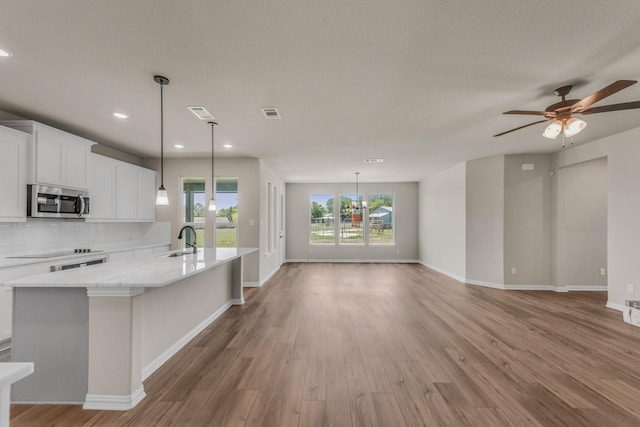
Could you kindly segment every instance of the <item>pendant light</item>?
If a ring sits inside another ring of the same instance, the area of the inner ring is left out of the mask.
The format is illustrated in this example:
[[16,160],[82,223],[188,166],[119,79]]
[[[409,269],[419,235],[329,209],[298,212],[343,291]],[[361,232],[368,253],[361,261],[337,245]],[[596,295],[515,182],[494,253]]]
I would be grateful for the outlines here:
[[[359,183],[358,179],[360,172],[355,172],[356,178],[356,201],[351,203],[355,209],[359,209],[360,208],[359,187],[358,185]],[[362,208],[366,210],[367,205],[366,201],[363,200],[361,204]]]
[[210,211],[216,211],[216,203],[215,196],[216,190],[214,168],[214,127],[217,126],[217,122],[212,121],[207,123],[211,125],[211,166],[212,188],[212,193],[208,209]]
[[163,164],[164,162],[163,147],[163,86],[170,84],[169,83],[169,79],[159,75],[154,76],[154,81],[160,85],[160,120],[161,126],[160,132],[161,138],[161,184],[157,192],[156,205],[169,205],[169,201],[167,192],[163,184]]

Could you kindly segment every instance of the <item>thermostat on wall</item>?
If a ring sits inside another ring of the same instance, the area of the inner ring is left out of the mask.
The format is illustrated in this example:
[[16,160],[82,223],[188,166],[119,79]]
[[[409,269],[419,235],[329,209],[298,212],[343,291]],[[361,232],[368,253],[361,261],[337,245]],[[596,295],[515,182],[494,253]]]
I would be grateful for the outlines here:
[[531,171],[535,170],[535,166],[534,163],[525,163],[521,164],[521,170],[526,171]]

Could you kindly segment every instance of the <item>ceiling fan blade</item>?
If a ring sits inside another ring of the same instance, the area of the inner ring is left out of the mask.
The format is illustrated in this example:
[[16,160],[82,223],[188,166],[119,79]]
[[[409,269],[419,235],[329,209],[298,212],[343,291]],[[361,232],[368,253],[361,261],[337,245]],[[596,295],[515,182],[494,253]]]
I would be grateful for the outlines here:
[[638,82],[634,80],[619,80],[600,90],[599,90],[577,102],[571,106],[571,112],[574,113],[578,112],[582,112],[593,104],[626,88]]
[[504,132],[494,135],[494,137],[496,137],[504,135],[521,129],[537,124],[549,121],[547,120],[541,120],[539,121],[538,121],[521,126]]
[[504,114],[510,114],[529,115],[540,115],[544,116],[547,112],[542,111],[538,111],[518,110],[511,110],[503,113]]
[[635,109],[640,108],[640,101],[636,101],[632,102],[622,103],[602,106],[590,108],[582,111],[581,114],[591,114],[604,112],[624,110]]

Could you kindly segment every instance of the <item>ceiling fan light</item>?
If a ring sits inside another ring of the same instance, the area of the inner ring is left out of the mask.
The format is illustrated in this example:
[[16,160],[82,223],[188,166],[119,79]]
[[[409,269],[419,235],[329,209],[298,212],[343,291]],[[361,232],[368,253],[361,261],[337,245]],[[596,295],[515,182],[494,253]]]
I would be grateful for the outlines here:
[[568,119],[565,126],[564,133],[565,137],[572,137],[576,135],[582,131],[586,127],[587,123],[580,119],[573,117]]
[[543,134],[543,136],[549,139],[556,139],[562,130],[563,126],[562,122],[559,120],[554,120],[545,130]]

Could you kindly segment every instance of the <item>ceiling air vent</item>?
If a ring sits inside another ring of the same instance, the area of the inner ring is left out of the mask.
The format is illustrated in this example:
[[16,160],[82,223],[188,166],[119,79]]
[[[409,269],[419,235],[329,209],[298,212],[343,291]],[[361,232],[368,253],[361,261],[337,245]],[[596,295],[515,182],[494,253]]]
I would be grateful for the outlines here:
[[187,108],[195,115],[201,120],[215,120],[214,116],[209,113],[204,107],[200,106],[188,106]]
[[266,108],[261,108],[261,110],[264,115],[267,119],[281,119],[281,117],[276,107],[268,107]]

